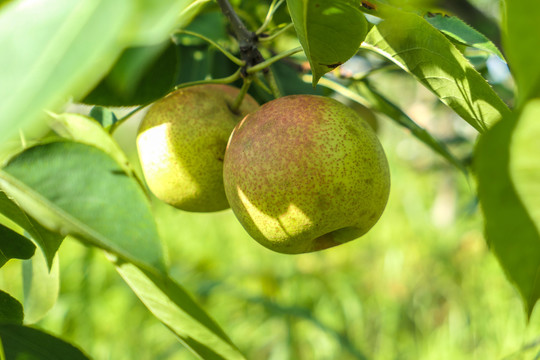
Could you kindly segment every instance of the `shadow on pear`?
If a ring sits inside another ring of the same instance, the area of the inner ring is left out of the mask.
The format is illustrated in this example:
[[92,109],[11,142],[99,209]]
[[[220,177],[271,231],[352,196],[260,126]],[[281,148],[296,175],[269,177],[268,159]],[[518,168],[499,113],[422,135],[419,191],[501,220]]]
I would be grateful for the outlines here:
[[372,128],[355,111],[331,98],[308,95],[294,95],[280,98],[265,104],[242,120],[235,128],[229,140],[224,160],[224,179],[225,191],[231,207],[239,221],[253,238],[271,250],[291,254],[317,251],[347,242],[363,235],[378,221],[386,205],[389,194],[390,178],[387,160],[381,145]]

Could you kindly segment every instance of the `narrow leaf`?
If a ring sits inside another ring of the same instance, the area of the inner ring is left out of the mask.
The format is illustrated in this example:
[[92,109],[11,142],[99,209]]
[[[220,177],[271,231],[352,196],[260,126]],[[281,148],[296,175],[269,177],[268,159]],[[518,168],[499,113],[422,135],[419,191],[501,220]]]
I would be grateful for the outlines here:
[[19,207],[20,206],[7,196],[2,190],[0,185],[0,213],[24,230],[20,232],[22,234],[25,230],[38,245],[46,257],[48,266],[52,266],[53,258],[63,239],[63,236],[47,229],[40,224]]
[[503,22],[503,43],[510,67],[510,69],[516,81],[518,89],[518,104],[523,104],[530,98],[540,96],[540,59],[540,38],[538,35],[538,21],[540,18],[540,2],[527,0],[507,0],[503,2],[504,19]]
[[444,158],[462,172],[467,175],[467,170],[464,165],[448,148],[445,144],[434,137],[426,130],[420,126],[412,119],[400,108],[385,97],[376,91],[365,82],[361,82],[356,84],[355,88],[359,94],[366,98],[372,107],[376,110],[386,115],[392,120],[409,130],[415,137]]
[[0,324],[0,338],[3,348],[6,360],[16,359],[35,360],[87,360],[89,359],[82,351],[70,344],[58,338],[36,329],[24,326],[12,324]]
[[13,258],[20,259],[28,259],[34,255],[35,249],[35,245],[28,239],[0,223],[0,267],[2,267],[8,260]]
[[59,291],[59,271],[58,256],[56,256],[49,271],[46,261],[42,254],[39,253],[31,259],[23,262],[23,286],[24,294],[25,324],[31,324],[35,323],[43,318],[55,304],[57,300]]
[[209,360],[218,359],[244,359],[244,357],[217,324],[191,297],[183,288],[166,275],[156,275],[139,269],[135,266],[130,264],[119,264],[117,270],[121,276],[150,311],[174,333],[184,345],[200,358]]
[[297,35],[308,59],[313,73],[313,87],[317,84],[318,80],[325,74],[345,62],[355,54],[367,34],[367,21],[356,2],[347,0],[324,1],[320,0],[287,0],[289,10]]
[[320,84],[327,87],[348,98],[362,105],[367,106],[381,113],[386,115],[393,121],[411,131],[414,136],[426,145],[439,154],[467,175],[467,171],[463,163],[453,155],[445,145],[445,144],[435,138],[427,131],[415,122],[402,110],[396,105],[375,90],[364,81],[355,83],[351,86],[352,90],[326,78],[322,78]]
[[[530,195],[522,193],[531,189],[531,180],[538,176],[539,168],[537,153],[526,154],[522,152],[532,145],[524,131],[538,131],[538,124],[532,125],[538,118],[529,116],[538,116],[540,109],[537,101],[520,118],[510,117],[504,119],[481,137],[476,149],[475,166],[478,183],[478,193],[485,220],[485,235],[491,249],[497,257],[509,280],[515,285],[522,297],[526,312],[530,316],[534,306],[540,296],[540,228],[538,220],[538,203],[532,203],[526,198]],[[532,189],[532,200],[538,199],[538,189]],[[515,136],[526,144],[515,147]],[[518,156],[523,158],[516,161]],[[522,129],[522,120],[525,125]]]
[[440,14],[429,13],[423,17],[428,22],[448,37],[462,44],[491,53],[497,56],[501,59],[506,62],[504,56],[494,43],[481,33],[467,24],[457,17]]
[[17,300],[7,293],[0,290],[0,324],[7,324],[5,323],[22,325],[23,319],[23,308],[21,304]]
[[386,19],[371,29],[362,46],[377,52],[395,63],[416,77],[417,79],[477,130],[482,133],[495,123],[510,113],[508,108],[485,80],[443,34],[433,27],[424,19],[414,14],[400,11],[396,9]]
[[58,141],[29,148],[11,160],[0,173],[0,187],[20,204],[22,208],[51,230],[66,235],[72,235],[111,252],[127,260],[147,268],[164,268],[163,255],[156,225],[145,193],[135,180],[127,175],[116,161],[101,150],[89,145],[68,141]]

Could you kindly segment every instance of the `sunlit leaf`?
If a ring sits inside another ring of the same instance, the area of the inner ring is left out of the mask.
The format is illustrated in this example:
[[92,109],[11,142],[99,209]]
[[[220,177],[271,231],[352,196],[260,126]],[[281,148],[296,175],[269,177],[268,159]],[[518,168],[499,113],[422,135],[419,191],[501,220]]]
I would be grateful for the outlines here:
[[35,249],[35,245],[30,240],[7,227],[1,224],[0,225],[0,267],[2,267],[8,260],[13,258],[20,259],[28,259],[33,256]]
[[[0,56],[0,78],[2,82],[0,89],[0,111],[2,118],[0,125],[0,140],[4,140],[16,133],[17,129],[44,124],[45,115],[44,110],[55,110],[71,97],[77,98],[83,95],[92,87],[114,62],[122,50],[119,40],[134,11],[132,1],[84,0],[80,1],[58,0],[53,2],[45,0],[35,0],[28,6],[26,1],[15,1],[0,9],[0,47],[3,53],[10,56]],[[14,39],[24,39],[24,41],[14,41]]]
[[117,162],[127,174],[131,174],[133,171],[125,154],[118,144],[113,138],[97,121],[90,117],[73,113],[62,113],[64,114],[54,115],[54,119],[51,124],[51,128],[62,137],[97,147],[105,152]]
[[540,130],[540,99],[537,98],[528,102],[522,112],[518,123],[514,131],[512,138],[510,154],[510,175],[512,180],[515,185],[516,191],[528,212],[540,235]]
[[440,14],[435,14],[429,13],[424,16],[425,20],[453,40],[465,45],[481,50],[489,52],[497,56],[504,61],[506,60],[503,55],[496,45],[483,34],[473,28],[457,17]]
[[510,113],[508,108],[485,80],[453,45],[446,37],[421,17],[411,13],[395,10],[379,24],[373,27],[368,34],[362,46],[377,52],[395,63],[415,76],[417,79],[477,130],[482,132]]
[[504,17],[503,22],[503,38],[505,50],[512,74],[516,80],[518,91],[518,103],[523,104],[530,98],[540,96],[540,53],[538,50],[540,47],[540,36],[538,36],[538,19],[540,19],[540,2],[527,0],[507,0],[503,2]]
[[326,1],[320,0],[287,0],[289,10],[298,37],[310,64],[313,75],[313,85],[315,86],[320,78],[325,74],[345,62],[355,54],[366,35],[367,29],[367,21],[356,2],[345,0]]
[[539,135],[538,117],[540,113],[540,100],[529,103],[520,117],[510,117],[506,118],[481,137],[476,150],[475,164],[478,180],[478,193],[485,219],[485,234],[491,249],[498,258],[510,281],[515,284],[522,297],[527,314],[530,315],[536,302],[540,297],[540,228],[538,179],[540,175],[540,164],[538,160],[538,152],[528,152],[538,150],[537,140]]
[[0,290],[0,324],[6,324],[6,323],[22,325],[23,319],[23,308],[21,304],[17,300],[7,293]]
[[35,360],[87,360],[89,359],[83,352],[72,345],[60,339],[39,330],[29,327],[12,324],[0,324],[0,338],[3,348],[6,360],[16,359]]
[[58,256],[56,256],[49,271],[46,261],[42,254],[38,253],[31,259],[23,262],[23,280],[25,316],[24,320],[26,324],[31,324],[35,323],[44,317],[55,304],[57,300],[59,291],[59,271]]
[[162,250],[156,225],[146,195],[135,179],[127,175],[119,164],[100,149],[84,144],[68,141],[57,141],[29,148],[11,160],[0,173],[0,187],[20,204],[22,208],[48,228],[63,235],[72,235],[111,252],[127,260],[147,268],[164,268]]
[[161,1],[143,0],[76,0],[35,0],[30,3],[26,1],[13,1],[0,8],[0,46],[2,53],[10,56],[0,56],[0,78],[2,82],[0,89],[0,111],[2,118],[0,125],[0,142],[13,136],[21,129],[38,133],[44,129],[45,110],[55,111],[70,99],[78,100],[87,94],[111,68],[120,55],[126,48],[134,46],[153,45],[165,41],[175,27],[187,24],[205,2],[192,0],[165,0]]
[[62,242],[63,236],[57,233],[51,231],[45,228],[20,208],[18,204],[8,197],[2,190],[0,185],[0,213],[21,228],[20,234],[24,234],[25,230],[30,236],[40,247],[46,257],[49,268],[52,266],[52,262],[58,248]]
[[201,359],[244,359],[244,357],[223,331],[207,313],[199,306],[183,288],[167,276],[145,272],[130,264],[118,264],[117,269],[121,276],[150,311],[161,321],[178,337],[180,341]]

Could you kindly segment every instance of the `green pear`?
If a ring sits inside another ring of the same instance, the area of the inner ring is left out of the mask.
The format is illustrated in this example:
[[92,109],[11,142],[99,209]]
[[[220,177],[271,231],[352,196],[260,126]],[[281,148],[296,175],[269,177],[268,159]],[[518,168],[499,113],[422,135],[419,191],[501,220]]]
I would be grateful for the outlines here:
[[265,104],[242,120],[234,129],[227,146],[224,164],[224,179],[225,191],[233,212],[246,230],[253,238],[271,250],[290,254],[312,252],[341,244],[362,236],[378,221],[386,205],[389,194],[390,180],[388,163],[382,147],[372,128],[352,109],[331,98],[308,95],[295,95],[278,98]]
[[257,102],[247,94],[237,112],[231,111],[231,107],[239,93],[238,89],[227,85],[207,84],[194,86],[177,90],[153,104],[143,119],[138,130],[137,145],[140,161],[145,179],[149,188],[157,198],[179,209],[196,212],[210,212],[222,210],[229,207],[224,191],[222,172],[224,155],[227,142],[234,127],[244,116],[258,108]]

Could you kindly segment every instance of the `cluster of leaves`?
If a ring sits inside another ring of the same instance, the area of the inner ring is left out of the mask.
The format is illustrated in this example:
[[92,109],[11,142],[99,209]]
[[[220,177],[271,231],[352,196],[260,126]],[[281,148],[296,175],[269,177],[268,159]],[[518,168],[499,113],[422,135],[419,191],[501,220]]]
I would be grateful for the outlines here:
[[[68,99],[103,106],[147,105],[176,87],[203,81],[241,82],[239,63],[232,54],[240,51],[228,32],[225,18],[215,5],[202,0],[127,0],[115,1],[95,0],[50,2],[39,0],[28,6],[26,1],[11,1],[0,7],[0,45],[10,56],[0,57],[0,114],[0,141],[9,145],[20,130],[36,144],[22,150],[5,147],[0,152],[6,160],[0,172],[0,266],[10,259],[27,259],[23,280],[25,285],[24,314],[22,305],[10,295],[0,291],[0,357],[13,358],[23,354],[37,358],[60,352],[53,358],[87,358],[79,349],[28,326],[41,318],[54,303],[58,289],[57,251],[66,235],[105,251],[120,275],[152,313],[174,333],[180,341],[202,359],[240,359],[244,356],[213,320],[168,273],[150,201],[138,175],[110,133],[122,122],[107,109],[95,107],[90,117],[74,114],[50,115],[44,111],[59,111]],[[377,1],[343,0],[328,2],[313,0],[287,0],[287,8],[278,6],[284,1],[272,1],[267,22],[256,16],[250,18],[256,25],[264,23],[259,34],[261,52],[269,59],[285,45],[299,42],[305,55],[269,64],[272,78],[259,80],[259,72],[249,75],[256,80],[251,92],[261,103],[272,99],[271,88],[282,94],[307,93],[337,93],[388,116],[467,175],[468,163],[451,152],[445,144],[420,126],[369,81],[370,74],[392,64],[410,74],[480,133],[480,140],[473,154],[479,196],[485,217],[487,240],[509,277],[521,293],[529,315],[540,295],[540,222],[537,198],[540,168],[535,154],[540,153],[535,135],[539,133],[536,117],[540,115],[540,71],[538,67],[537,38],[529,35],[540,8],[524,0],[510,1],[503,6],[505,51],[519,90],[511,111],[467,57],[467,48],[504,59],[500,51],[488,39],[456,18],[427,13],[422,15]],[[340,77],[333,69],[365,51],[379,56],[367,73]],[[287,32],[291,20],[296,33]],[[306,59],[311,73],[304,71]],[[238,8],[251,5],[236,3]]]

